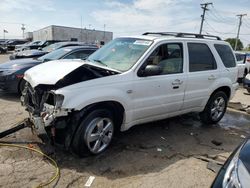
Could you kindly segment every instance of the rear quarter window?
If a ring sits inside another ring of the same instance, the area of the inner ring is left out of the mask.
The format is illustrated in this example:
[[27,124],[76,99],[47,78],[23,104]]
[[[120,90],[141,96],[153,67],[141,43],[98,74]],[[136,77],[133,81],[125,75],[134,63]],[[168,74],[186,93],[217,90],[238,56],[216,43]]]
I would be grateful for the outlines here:
[[225,67],[228,68],[235,67],[236,65],[236,63],[235,58],[231,49],[228,45],[220,44],[214,44],[214,46],[220,57]]

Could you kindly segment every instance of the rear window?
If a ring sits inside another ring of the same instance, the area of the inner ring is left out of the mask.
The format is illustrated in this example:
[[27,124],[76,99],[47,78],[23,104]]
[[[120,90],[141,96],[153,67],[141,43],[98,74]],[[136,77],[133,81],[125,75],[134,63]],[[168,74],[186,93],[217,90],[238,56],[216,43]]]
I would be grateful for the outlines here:
[[215,60],[212,53],[207,45],[202,43],[188,43],[189,61],[189,72],[204,71],[213,70],[217,68]]
[[229,68],[231,67],[235,67],[236,65],[235,59],[233,53],[231,49],[228,45],[218,44],[214,44],[215,48],[219,55],[225,67]]

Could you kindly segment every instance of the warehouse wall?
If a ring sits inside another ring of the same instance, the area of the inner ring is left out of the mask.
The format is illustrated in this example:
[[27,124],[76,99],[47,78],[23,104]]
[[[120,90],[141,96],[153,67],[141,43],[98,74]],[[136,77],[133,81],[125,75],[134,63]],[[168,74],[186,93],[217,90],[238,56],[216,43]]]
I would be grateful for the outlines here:
[[105,31],[107,32],[97,30],[93,30],[76,28],[60,26],[56,26],[52,25],[52,26],[47,27],[40,30],[36,31],[33,32],[33,40],[70,40],[74,39],[81,42],[92,43],[96,43],[96,42],[100,43],[100,41],[104,41],[105,43],[113,39],[113,34],[114,33]]
[[33,32],[33,40],[51,40],[53,39],[52,32],[52,26],[49,26],[44,28]]

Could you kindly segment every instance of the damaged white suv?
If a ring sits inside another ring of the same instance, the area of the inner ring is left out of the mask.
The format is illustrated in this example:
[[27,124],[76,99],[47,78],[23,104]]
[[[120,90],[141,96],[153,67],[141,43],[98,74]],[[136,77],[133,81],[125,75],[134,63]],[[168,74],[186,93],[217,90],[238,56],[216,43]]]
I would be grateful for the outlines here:
[[116,38],[94,53],[86,61],[76,60],[60,60],[48,62],[34,67],[26,72],[24,78],[27,82],[21,98],[23,106],[25,106],[30,115],[38,134],[48,134],[54,142],[72,150],[80,156],[87,154],[99,154],[109,146],[115,131],[124,131],[135,125],[175,116],[191,112],[199,112],[202,121],[208,124],[220,121],[226,110],[228,101],[234,94],[238,86],[236,60],[232,50],[227,42],[222,41],[219,37],[204,35],[181,33],[146,33],[140,36]]

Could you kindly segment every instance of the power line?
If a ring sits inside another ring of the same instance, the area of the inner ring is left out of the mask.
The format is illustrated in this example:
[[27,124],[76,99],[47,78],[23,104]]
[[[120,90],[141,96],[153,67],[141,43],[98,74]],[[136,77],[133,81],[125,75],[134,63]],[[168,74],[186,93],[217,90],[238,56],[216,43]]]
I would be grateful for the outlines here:
[[209,5],[212,5],[212,3],[203,3],[202,5],[201,3],[201,7],[203,10],[203,14],[201,16],[202,20],[201,18],[201,22],[199,34],[201,34],[202,33],[203,23],[205,19],[205,15],[206,11],[210,10],[206,7]]
[[229,25],[236,25],[231,22],[233,21],[230,22],[219,19],[217,18],[219,17],[215,17],[212,13],[211,15],[208,11],[207,18],[208,16],[209,20],[215,21],[213,22],[221,23]]
[[205,20],[206,25],[210,27],[214,32],[221,34],[237,34],[232,32],[236,30],[236,28],[235,28],[232,30],[228,32],[222,32],[218,31]]

